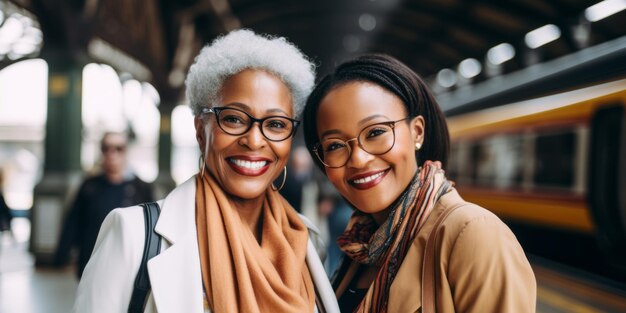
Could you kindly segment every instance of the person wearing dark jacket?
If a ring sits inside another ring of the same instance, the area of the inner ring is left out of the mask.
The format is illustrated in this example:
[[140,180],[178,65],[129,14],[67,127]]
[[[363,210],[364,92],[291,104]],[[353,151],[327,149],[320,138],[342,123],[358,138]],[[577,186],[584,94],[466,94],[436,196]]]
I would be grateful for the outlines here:
[[66,218],[55,257],[55,264],[60,265],[66,264],[69,258],[70,252],[73,247],[78,248],[77,277],[80,278],[94,247],[100,227],[106,216],[113,208],[124,207],[154,200],[151,186],[126,170],[126,159],[127,139],[124,133],[106,132],[101,141],[102,161],[103,173],[85,179],[81,185]]

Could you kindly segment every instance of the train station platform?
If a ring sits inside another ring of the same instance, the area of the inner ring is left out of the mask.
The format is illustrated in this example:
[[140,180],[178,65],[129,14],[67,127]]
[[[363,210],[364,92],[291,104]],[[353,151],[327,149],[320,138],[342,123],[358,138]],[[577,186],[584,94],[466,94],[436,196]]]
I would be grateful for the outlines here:
[[[24,221],[15,221],[17,225],[14,238],[4,235],[0,241],[0,313],[65,313],[70,311],[74,300],[77,284],[73,267],[58,269],[35,267],[33,258],[27,251],[28,243],[25,239],[29,227],[28,222]],[[531,256],[530,258],[538,283],[538,290],[537,313],[611,313],[626,312],[626,291],[599,278],[581,274],[537,257]]]

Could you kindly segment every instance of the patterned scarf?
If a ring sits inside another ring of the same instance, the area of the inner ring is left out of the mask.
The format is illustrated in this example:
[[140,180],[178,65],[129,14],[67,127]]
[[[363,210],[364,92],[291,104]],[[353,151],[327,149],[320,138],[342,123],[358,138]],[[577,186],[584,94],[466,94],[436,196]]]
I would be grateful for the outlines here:
[[203,285],[212,311],[217,313],[228,312],[258,313],[263,312],[313,312],[315,303],[315,290],[305,259],[307,250],[308,230],[295,211],[279,193],[268,188],[262,210],[262,243],[258,243],[252,232],[248,230],[235,208],[231,206],[228,197],[210,174],[196,177],[196,221]]
[[387,312],[387,305],[389,290],[397,272],[416,235],[430,214],[439,198],[451,190],[453,184],[446,179],[440,162],[426,161],[402,195],[390,206],[390,213],[385,222],[379,226],[370,215],[356,210],[350,220],[346,230],[337,240],[341,250],[352,259],[362,264],[376,265],[381,268],[355,312]]

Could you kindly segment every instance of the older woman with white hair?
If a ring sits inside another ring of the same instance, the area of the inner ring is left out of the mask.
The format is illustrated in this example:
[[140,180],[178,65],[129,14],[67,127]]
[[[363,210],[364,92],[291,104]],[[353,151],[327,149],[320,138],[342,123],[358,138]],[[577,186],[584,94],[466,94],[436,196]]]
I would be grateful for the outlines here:
[[[199,173],[173,190],[164,200],[158,202],[161,212],[153,232],[162,237],[160,253],[147,262],[151,291],[141,312],[339,312],[332,289],[310,238],[315,232],[315,227],[297,213],[278,192],[282,184],[272,184],[277,179],[283,183],[293,135],[299,123],[297,119],[314,83],[314,66],[295,46],[283,38],[258,35],[248,30],[237,30],[217,39],[202,50],[191,67],[186,81],[187,95],[192,107],[197,140],[201,153]],[[94,251],[81,280],[74,308],[74,312],[126,312],[129,308],[140,268],[147,239],[142,207],[136,206],[113,210],[102,225]]]

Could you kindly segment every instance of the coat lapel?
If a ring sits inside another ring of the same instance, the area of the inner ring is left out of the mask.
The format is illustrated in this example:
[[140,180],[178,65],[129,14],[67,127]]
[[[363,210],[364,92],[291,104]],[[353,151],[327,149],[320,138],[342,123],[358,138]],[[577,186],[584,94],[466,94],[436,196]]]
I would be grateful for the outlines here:
[[154,230],[163,237],[163,248],[161,253],[148,262],[148,269],[157,311],[161,313],[192,312],[204,313],[201,277],[195,221],[195,195],[196,189],[194,176],[171,192],[162,203],[160,218]]
[[[158,313],[196,312],[200,313],[204,312],[201,276],[201,270],[198,250],[195,217],[195,196],[196,188],[194,176],[171,192],[165,199],[161,205],[161,214],[154,230],[163,237],[163,248],[161,253],[148,262],[148,270],[152,287],[152,291]],[[339,313],[339,308],[336,301],[332,287],[329,282],[326,273],[313,244],[309,238],[307,249],[306,261],[320,299],[328,313]]]
[[[441,214],[456,204],[463,201],[454,188],[451,192],[441,197],[423,226],[418,232],[402,263],[394,280],[391,285],[388,306],[388,312],[415,312],[422,306],[422,280],[424,273],[423,263],[425,246],[431,231],[439,231],[433,229],[435,222]],[[411,299],[411,301],[406,301],[406,299]],[[439,249],[440,245],[436,247]]]
[[324,309],[323,312],[330,313],[340,313],[339,308],[331,285],[328,279],[327,275],[315,248],[311,240],[309,238],[307,249],[306,262],[318,295]]

